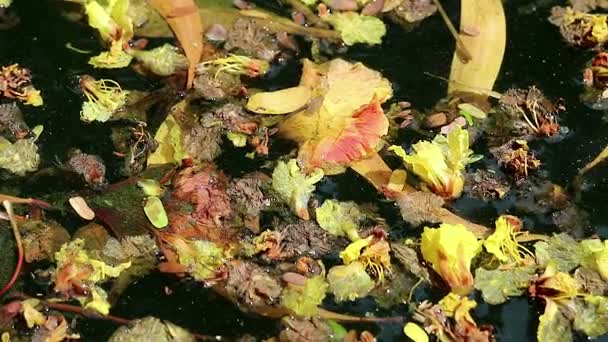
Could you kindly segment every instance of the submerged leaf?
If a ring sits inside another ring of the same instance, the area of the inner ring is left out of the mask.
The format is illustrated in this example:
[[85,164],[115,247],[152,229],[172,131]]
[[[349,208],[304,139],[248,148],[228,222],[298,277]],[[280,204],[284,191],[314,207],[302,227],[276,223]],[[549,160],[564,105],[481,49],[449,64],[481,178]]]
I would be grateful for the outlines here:
[[302,316],[313,316],[317,314],[318,310],[318,305],[322,302],[325,297],[328,285],[323,276],[316,276],[311,278],[306,279],[304,285],[297,285],[289,283],[282,293],[281,304],[296,314]]
[[329,22],[339,32],[342,39],[346,45],[353,45],[357,43],[361,43],[373,45],[382,43],[382,38],[386,33],[386,28],[383,22],[378,17],[364,15],[354,12],[336,12],[322,17],[324,20]]
[[323,229],[332,234],[339,236],[347,236],[352,241],[359,240],[358,229],[358,222],[362,216],[356,203],[352,202],[340,202],[336,200],[326,200],[323,205],[315,210],[317,222]]
[[481,291],[483,298],[488,304],[495,305],[502,304],[510,297],[523,295],[535,273],[534,268],[522,267],[505,270],[495,269],[497,270],[487,270],[483,268],[478,268],[475,272],[475,288]]
[[470,270],[471,261],[481,250],[481,244],[477,239],[474,234],[461,225],[441,224],[440,228],[432,228],[426,227],[422,235],[421,250],[424,259],[431,264],[433,268],[446,282],[455,294],[466,295],[473,289],[473,277]]
[[148,196],[144,205],[144,211],[148,219],[149,219],[153,226],[160,229],[166,227],[168,224],[168,217],[161,200],[156,196]]
[[292,159],[287,163],[279,161],[272,174],[272,185],[285,202],[287,202],[298,217],[307,220],[309,219],[308,206],[308,202],[312,193],[315,189],[314,185],[322,179],[324,174],[322,170],[317,169],[309,175],[305,175],[299,168],[295,159]]
[[329,289],[333,294],[337,301],[343,301],[354,300],[365,296],[375,287],[375,283],[366,271],[365,265],[360,262],[356,261],[346,265],[333,266],[329,271],[327,276],[327,280],[329,284]]

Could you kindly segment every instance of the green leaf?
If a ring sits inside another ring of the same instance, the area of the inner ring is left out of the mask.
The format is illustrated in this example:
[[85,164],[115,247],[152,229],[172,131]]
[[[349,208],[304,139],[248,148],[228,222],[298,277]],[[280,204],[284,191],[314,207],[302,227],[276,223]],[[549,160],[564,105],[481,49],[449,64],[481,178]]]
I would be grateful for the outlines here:
[[342,302],[340,301],[354,300],[365,296],[375,287],[375,283],[365,270],[365,266],[358,260],[347,265],[341,265],[332,267],[329,271],[327,276],[327,280],[329,284],[329,290],[335,297],[337,301]]
[[247,135],[239,132],[229,131],[226,133],[226,137],[232,142],[235,147],[242,147],[246,146],[247,142]]
[[215,276],[215,272],[226,262],[226,257],[223,249],[218,245],[212,242],[204,240],[189,241],[178,237],[171,240],[171,243],[175,248],[179,257],[179,263],[187,268],[188,271],[196,280],[203,281]]
[[559,309],[559,307],[553,300],[548,300],[543,314],[539,318],[539,324],[537,332],[537,337],[538,341],[565,342],[572,342],[572,334],[569,320],[564,315]]
[[322,302],[325,297],[328,285],[323,276],[317,276],[307,279],[304,285],[297,285],[289,283],[283,291],[281,298],[281,304],[292,311],[296,314],[302,316],[313,316],[317,314],[318,310],[318,305]]
[[548,241],[540,241],[534,244],[536,258],[539,265],[544,267],[551,261],[556,262],[557,270],[561,272],[569,272],[578,266],[585,257],[585,253],[579,243],[566,233],[554,234]]
[[278,162],[272,174],[272,187],[281,197],[284,201],[288,203],[297,216],[305,220],[309,220],[308,206],[308,202],[315,188],[314,184],[318,182],[322,179],[324,174],[322,170],[316,169],[309,175],[304,174],[299,168],[295,159],[291,159],[288,163],[281,161]]
[[147,217],[155,228],[162,229],[168,225],[168,217],[161,200],[156,196],[148,196],[144,205],[144,211]]
[[386,28],[383,22],[378,17],[364,15],[354,12],[337,12],[322,17],[327,21],[339,32],[344,43],[350,46],[358,43],[373,44],[381,44],[382,38],[386,33]]
[[165,44],[151,50],[129,50],[128,53],[145,66],[148,70],[157,75],[162,76],[170,76],[180,70],[188,68],[188,62],[185,56],[179,53],[177,48],[170,44]]
[[475,272],[475,288],[481,291],[483,299],[489,304],[494,305],[502,304],[510,297],[523,295],[535,273],[534,268],[523,267],[519,267],[508,270],[487,270],[483,268],[478,268]]
[[340,202],[336,200],[326,200],[323,205],[315,210],[316,215],[316,219],[321,228],[330,233],[339,236],[346,236],[352,241],[359,240],[358,227],[358,222],[362,217],[361,213],[356,203],[352,202]]
[[594,338],[608,333],[608,297],[602,296],[596,296],[591,295],[583,297],[585,299],[574,299],[574,318],[573,325],[575,330],[581,331],[590,337]]

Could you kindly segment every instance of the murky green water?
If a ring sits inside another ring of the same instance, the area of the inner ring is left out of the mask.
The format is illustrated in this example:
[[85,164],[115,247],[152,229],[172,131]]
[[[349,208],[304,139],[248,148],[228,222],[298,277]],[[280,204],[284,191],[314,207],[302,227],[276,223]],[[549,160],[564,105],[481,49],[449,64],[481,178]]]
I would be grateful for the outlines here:
[[[40,140],[44,166],[49,166],[58,158],[63,159],[68,149],[74,147],[99,155],[107,162],[110,180],[117,180],[118,161],[112,155],[109,124],[83,124],[79,119],[81,100],[77,90],[77,77],[83,73],[98,74],[87,65],[88,56],[76,53],[64,47],[68,42],[80,49],[98,51],[100,46],[89,28],[62,19],[51,1],[31,0],[16,0],[14,5],[21,18],[21,25],[9,31],[0,31],[0,66],[17,62],[33,70],[34,84],[43,92],[45,106],[41,108],[27,108],[24,112],[29,125],[44,124],[45,132]],[[591,111],[578,102],[580,69],[592,55],[566,47],[557,30],[546,21],[549,7],[539,8],[536,12],[525,15],[517,11],[529,1],[509,1],[505,4],[508,23],[508,42],[504,64],[496,88],[499,92],[515,86],[537,85],[551,98],[564,97],[568,111],[561,116],[561,125],[569,128],[569,133],[560,141],[536,141],[532,145],[551,181],[567,188],[579,168],[594,157],[608,142],[608,123],[602,119],[603,113]],[[196,283],[154,273],[130,286],[112,310],[113,314],[129,318],[151,315],[170,320],[195,332],[236,336],[245,332],[265,337],[277,332],[276,322],[244,314],[211,291]],[[449,72],[453,43],[438,15],[423,22],[421,27],[407,34],[397,27],[392,27],[382,47],[352,49],[346,58],[359,60],[380,71],[393,82],[396,99],[410,101],[416,109],[429,108],[445,94],[445,83],[424,73],[447,76]],[[521,341],[534,339],[538,306],[524,298],[516,298],[501,306],[480,305],[475,313],[479,323],[490,323],[495,326],[498,339],[502,341]],[[408,227],[401,222],[393,205],[378,199],[372,189],[354,175],[347,173],[324,181],[317,192],[320,197],[377,201],[395,236],[408,236]],[[588,235],[594,233],[608,239],[608,168],[604,165],[589,173],[587,186],[578,204],[589,213],[589,225],[581,228]],[[491,224],[499,214],[508,213],[521,216],[530,231],[550,231],[550,220],[540,215],[532,215],[516,210],[513,197],[508,196],[503,201],[488,203],[465,197],[452,205],[460,214],[480,223]],[[43,180],[21,184],[1,184],[0,189],[20,186],[27,196],[39,196],[68,189],[71,185],[55,178],[52,182]],[[227,151],[218,163],[230,173],[235,176],[254,169],[260,164],[252,163],[239,153]],[[82,319],[79,326],[86,341],[104,341],[115,328],[113,324]],[[128,70],[112,71],[103,70],[104,75],[116,80],[126,88],[153,89],[156,85]],[[401,325],[368,326],[383,342],[402,338]],[[274,74],[278,78],[266,81],[280,84],[293,84],[298,78],[297,63],[291,63]],[[371,301],[363,300],[339,309],[348,312],[361,314],[376,310]],[[52,211],[51,215],[73,231],[81,224]],[[403,315],[408,309],[404,306],[377,313],[385,315]],[[410,133],[401,135],[401,143],[413,142],[417,137]],[[458,14],[457,2],[446,4],[449,13]],[[165,287],[173,291],[169,296],[165,292]]]

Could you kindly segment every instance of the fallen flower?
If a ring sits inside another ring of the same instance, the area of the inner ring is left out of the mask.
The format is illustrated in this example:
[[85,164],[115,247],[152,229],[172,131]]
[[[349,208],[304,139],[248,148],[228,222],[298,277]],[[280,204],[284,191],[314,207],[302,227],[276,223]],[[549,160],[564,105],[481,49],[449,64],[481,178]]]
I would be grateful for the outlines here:
[[474,282],[470,267],[472,259],[481,251],[481,244],[477,239],[474,234],[461,225],[441,224],[440,228],[432,228],[426,227],[422,235],[421,246],[421,251],[425,260],[431,264],[433,268],[446,282],[454,293],[461,295],[467,295],[473,288]]
[[300,85],[312,89],[313,96],[308,106],[288,117],[278,125],[279,134],[298,143],[300,147],[298,157],[303,166],[304,172],[308,173],[317,168],[321,168],[328,175],[341,173],[354,162],[367,158],[373,155],[382,138],[388,131],[388,121],[380,105],[392,96],[391,84],[378,72],[368,68],[360,63],[353,64],[340,59],[336,59],[320,65],[304,59]]
[[464,180],[463,171],[466,165],[482,158],[473,155],[473,151],[469,149],[469,138],[468,131],[461,128],[457,127],[444,136],[440,134],[435,137],[432,142],[426,141],[421,141],[413,145],[414,153],[408,155],[402,147],[398,146],[392,146],[388,149],[394,152],[401,157],[409,168],[424,181],[431,191],[445,198],[456,198],[460,196],[464,185]]
[[105,122],[111,118],[113,114],[121,108],[125,106],[127,98],[129,92],[121,89],[120,85],[115,81],[107,79],[95,80],[92,76],[84,75],[80,81],[80,87],[87,100],[83,103],[81,113],[80,111],[81,120],[88,122],[96,121]]
[[334,200],[326,200],[323,205],[315,210],[316,219],[320,227],[332,234],[339,236],[346,236],[352,241],[358,240],[360,238],[358,232],[358,222],[362,217],[358,207],[355,202],[341,202]]
[[30,70],[19,66],[17,63],[9,66],[3,66],[0,72],[0,95],[1,95],[7,98],[14,98],[19,100],[28,105],[39,106],[43,105],[43,100],[40,94],[40,91],[34,88],[31,82],[32,75]]

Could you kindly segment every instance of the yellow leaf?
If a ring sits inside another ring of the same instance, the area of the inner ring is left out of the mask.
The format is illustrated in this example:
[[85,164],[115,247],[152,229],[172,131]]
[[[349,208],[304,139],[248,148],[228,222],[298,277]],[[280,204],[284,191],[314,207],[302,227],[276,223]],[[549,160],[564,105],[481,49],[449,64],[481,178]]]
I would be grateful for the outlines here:
[[261,114],[287,114],[303,108],[313,96],[310,88],[305,86],[298,86],[296,87],[288,88],[271,92],[263,92],[255,94],[248,101],[246,108],[253,112]]
[[187,153],[183,147],[182,134],[182,130],[178,123],[173,116],[174,115],[169,114],[158,130],[155,136],[155,140],[159,143],[159,145],[155,152],[148,158],[148,165],[174,163],[180,163],[183,158],[187,157]]
[[478,29],[479,34],[475,36],[460,34],[460,39],[473,58],[467,62],[462,61],[456,51],[453,57],[448,88],[448,94],[465,91],[487,95],[492,89],[499,72],[502,62],[506,44],[506,25],[503,7],[501,0],[461,0],[461,18],[460,27],[461,33],[466,27]]
[[29,329],[35,326],[41,326],[45,324],[46,318],[42,313],[35,308],[39,303],[39,299],[26,299],[21,302],[23,313],[24,318]]
[[406,336],[408,337],[415,342],[428,342],[429,338],[427,334],[424,329],[423,329],[418,325],[414,323],[410,322],[409,322],[404,326],[403,330]]

